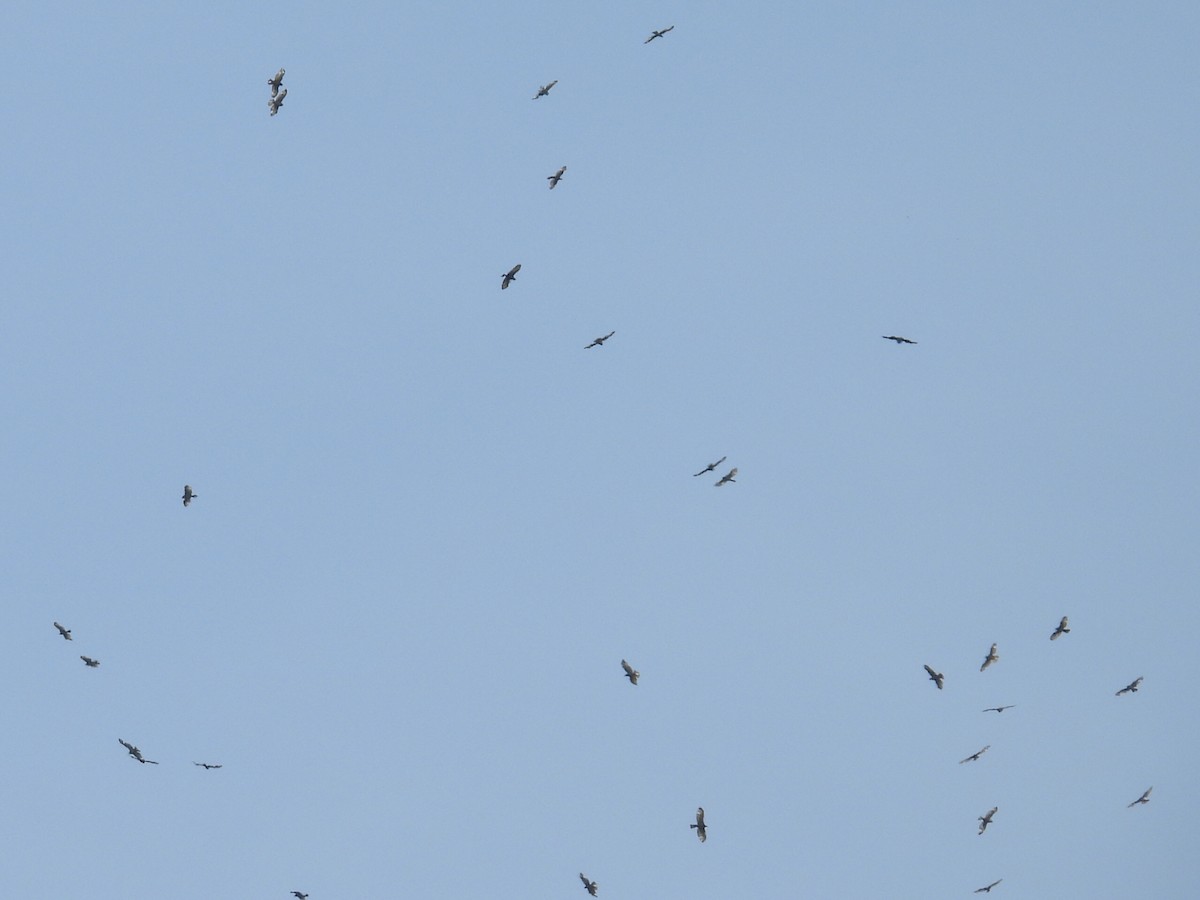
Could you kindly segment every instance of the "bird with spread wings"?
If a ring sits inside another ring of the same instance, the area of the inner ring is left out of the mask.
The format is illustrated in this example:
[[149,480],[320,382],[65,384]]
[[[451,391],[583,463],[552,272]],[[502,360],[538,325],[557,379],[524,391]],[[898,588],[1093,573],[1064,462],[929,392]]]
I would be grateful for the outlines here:
[[992,821],[993,817],[998,811],[998,807],[994,807],[985,814],[985,815],[978,817],[980,824],[978,835],[982,835]]
[[1148,803],[1153,787],[1151,786],[1136,800],[1129,804],[1127,808],[1131,808],[1137,805],[1141,804],[1143,805]]
[[924,668],[928,674],[930,680],[934,681],[938,689],[942,690],[944,686],[944,675],[935,671],[932,667],[925,663]]
[[640,672],[634,669],[626,660],[622,659],[621,664],[626,676],[634,686],[636,685],[640,676]]
[[590,895],[594,897],[597,896],[598,888],[598,883],[590,880],[581,872],[579,876],[583,883],[585,888]]
[[965,763],[972,761],[977,761],[991,746],[987,745],[975,753],[959,761],[959,765]]
[[1140,676],[1123,688],[1116,692],[1115,696],[1120,696],[1126,693],[1133,693],[1138,692],[1140,684],[1144,678]]
[[537,92],[532,99],[537,99],[544,96],[547,96],[550,91],[559,81],[555,80],[547,84],[540,86]]
[[64,639],[69,641],[73,639],[71,635],[71,629],[67,629],[59,623],[55,621],[53,625]]
[[738,473],[738,467],[733,467],[726,475],[722,476],[720,480],[714,484],[719,487],[727,483],[736,483],[735,477]]
[[999,659],[999,655],[997,651],[997,644],[993,643],[980,668],[981,673],[985,670]]
[[1067,616],[1063,616],[1061,619],[1059,624],[1050,637],[1051,641],[1057,640],[1062,634],[1070,633],[1070,630]]
[[703,843],[706,841],[706,834],[705,813],[703,807],[698,807],[696,814],[696,822],[688,827],[696,830],[699,841]]
[[645,45],[657,38],[661,38],[667,33],[673,30],[675,26],[673,25],[665,29],[659,30],[653,30],[651,35],[644,41]]
[[521,264],[517,264],[511,268],[508,272],[502,275],[502,280],[501,289],[507,289],[511,283],[515,280],[517,274],[521,268]]
[[592,347],[601,346],[610,338],[615,334],[615,330],[603,336],[595,338],[591,343],[585,346],[585,349],[591,349]]

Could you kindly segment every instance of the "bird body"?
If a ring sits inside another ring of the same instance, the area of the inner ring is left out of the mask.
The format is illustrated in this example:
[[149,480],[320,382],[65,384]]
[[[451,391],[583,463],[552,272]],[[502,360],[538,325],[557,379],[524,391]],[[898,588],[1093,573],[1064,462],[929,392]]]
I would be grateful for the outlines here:
[[521,264],[517,264],[511,268],[508,272],[502,275],[502,282],[501,289],[507,289],[511,283],[515,280],[517,274],[521,268]]
[[927,664],[925,664],[924,668],[928,673],[930,680],[934,681],[938,689],[942,691],[944,684],[944,675],[941,673],[935,672],[935,670]]
[[270,85],[272,93],[272,97],[274,97],[278,94],[285,72],[285,70],[282,66],[273,77],[269,78],[267,83]]
[[1004,879],[1000,879],[984,887],[975,890],[974,893],[990,893],[991,890],[1000,883]]
[[1144,678],[1140,676],[1123,688],[1116,692],[1116,696],[1120,696],[1126,693],[1137,692],[1140,684]]
[[596,338],[589,344],[585,346],[585,349],[589,349],[593,347],[600,346],[615,334],[615,330],[603,336]]
[[546,177],[550,182],[549,189],[553,190],[562,178],[566,170],[567,166],[563,166],[551,176]]
[[697,830],[698,840],[702,843],[706,841],[706,834],[705,813],[703,807],[698,807],[696,814],[696,820],[695,824],[690,824],[689,828]]
[[583,883],[585,888],[590,895],[594,897],[597,896],[598,888],[598,883],[594,881],[590,881],[582,872],[579,876]]
[[73,639],[71,635],[71,629],[67,629],[59,623],[55,621],[53,625],[64,639],[69,641]]
[[673,30],[675,26],[673,25],[665,29],[652,31],[652,34],[643,43],[647,44],[657,38],[661,38],[667,33]]
[[987,745],[980,750],[964,759],[959,761],[960,764],[972,761],[976,761],[991,747]]
[[533,98],[535,100],[548,94],[553,87],[557,84],[557,79],[547,84],[540,87]]
[[183,506],[188,507],[192,501],[194,499],[198,496],[193,490],[190,485],[185,484],[182,498]]
[[272,117],[277,114],[285,99],[288,92],[288,88],[283,88],[268,101],[268,106]]
[[622,659],[621,664],[626,676],[633,685],[636,685],[640,676],[640,672],[634,669],[626,660]]
[[997,644],[993,643],[980,668],[981,673],[985,670],[999,659],[999,656],[997,650]]
[[1129,804],[1128,803],[1128,808],[1141,804],[1143,805],[1148,803],[1151,792],[1154,788],[1151,786],[1136,800]]
[[982,835],[992,820],[998,809],[998,807],[994,807],[983,816],[978,817],[980,824],[978,835]]
[[734,467],[715,484],[716,487],[720,487],[727,483],[736,483],[735,477],[738,473],[738,468]]
[[85,655],[81,655],[80,657],[85,663],[86,667],[92,668],[99,667],[100,664],[98,660],[89,657]]
[[881,336],[885,339],[891,340],[897,343],[898,345],[903,344],[915,344],[919,343],[901,336],[893,335],[888,336]]
[[1057,640],[1062,634],[1070,633],[1070,629],[1068,626],[1068,617],[1063,615],[1058,626],[1050,636],[1051,641]]

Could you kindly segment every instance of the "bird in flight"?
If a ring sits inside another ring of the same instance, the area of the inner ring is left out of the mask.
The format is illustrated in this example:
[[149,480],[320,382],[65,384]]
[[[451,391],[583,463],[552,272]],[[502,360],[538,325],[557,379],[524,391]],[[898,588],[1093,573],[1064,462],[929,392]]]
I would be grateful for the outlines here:
[[942,691],[944,684],[944,675],[941,673],[935,672],[935,670],[926,663],[924,667],[928,674],[930,679],[935,682],[938,689]]
[[129,754],[140,763],[158,765],[156,761],[145,759],[139,748],[119,738],[119,742],[126,748]]
[[184,492],[182,496],[183,506],[188,507],[194,498],[198,497],[198,495],[194,493],[190,485],[185,484],[184,488]]
[[915,344],[919,343],[901,336],[891,335],[889,336],[881,336],[885,339],[891,340],[897,343],[898,345],[903,344]]
[[1136,800],[1129,804],[1127,808],[1131,808],[1136,805],[1143,804],[1147,804],[1153,787],[1150,787]]
[[288,88],[283,88],[268,101],[268,106],[272,117],[277,114],[285,99],[288,92]]
[[84,661],[86,666],[90,668],[94,668],[99,667],[100,664],[98,660],[89,657],[85,655],[81,655],[80,658]]
[[738,467],[733,467],[726,475],[722,476],[720,480],[714,484],[718,487],[728,483],[736,483],[735,477],[738,473]]
[[206,770],[217,769],[222,768],[222,764],[211,764],[199,762],[194,762],[194,765],[205,768]]
[[979,670],[982,672],[999,659],[999,656],[997,650],[997,644],[993,643]]
[[724,462],[727,457],[725,455],[715,462],[711,463],[699,472],[695,473],[694,477],[706,474],[715,470],[717,466]]
[[548,181],[550,181],[549,189],[553,190],[562,178],[565,172],[567,167],[564,165],[551,176],[546,177]]
[[64,639],[69,641],[73,639],[71,635],[71,629],[68,629],[55,621],[53,625]]
[[991,823],[994,816],[998,810],[998,807],[994,807],[983,816],[977,817],[981,824],[980,825],[978,834],[982,835],[987,827]]
[[601,346],[616,333],[612,331],[604,336],[596,338],[589,344],[585,346],[585,349],[589,349],[593,347]]
[[959,761],[960,764],[972,761],[977,761],[991,746],[987,745],[975,753]]
[[1120,696],[1126,693],[1137,692],[1140,684],[1144,678],[1140,676],[1123,688],[1116,692],[1115,696]]
[[1000,883],[1004,879],[1000,879],[984,887],[975,890],[974,893],[990,893],[992,889]]
[[625,674],[633,685],[636,685],[640,676],[640,672],[635,669],[623,659],[620,664],[624,670]]
[[704,819],[705,815],[703,807],[698,807],[696,814],[696,820],[695,824],[691,824],[689,827],[697,830],[698,839],[702,842],[706,842],[706,825]]
[[548,94],[553,87],[557,84],[557,79],[547,84],[540,87],[533,98],[535,100]]
[[594,881],[590,881],[582,872],[579,876],[583,883],[585,888],[590,895],[594,897],[597,896],[598,888],[598,883]]
[[502,289],[507,289],[511,283],[515,280],[517,274],[521,268],[521,264],[517,264],[506,273],[502,275]]
[[278,95],[285,72],[285,70],[282,66],[273,77],[269,78],[267,83],[270,85],[273,98]]
[[1050,637],[1050,640],[1056,640],[1063,634],[1070,633],[1067,616],[1063,616],[1061,619],[1059,624]]
[[292,891],[291,894],[298,900],[308,900],[309,894],[298,891]]
[[984,711],[995,711],[1001,713],[1008,708],[1012,708],[1016,705],[1006,705],[1004,706],[994,707],[981,710]]
[[667,33],[674,29],[674,25],[662,30],[654,30],[650,36],[643,42],[647,44],[657,38],[661,38]]

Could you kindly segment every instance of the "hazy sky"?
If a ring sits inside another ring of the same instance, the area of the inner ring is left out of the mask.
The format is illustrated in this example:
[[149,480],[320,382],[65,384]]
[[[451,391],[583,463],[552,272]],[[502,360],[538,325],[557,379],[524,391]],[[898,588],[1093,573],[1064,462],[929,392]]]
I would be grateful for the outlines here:
[[[1196,3],[617,3],[17,4],[3,15],[4,115],[2,319],[4,704],[0,895],[21,900],[275,898],[580,898],[584,871],[608,898],[959,898],[1001,877],[993,898],[1184,898],[1194,896],[1197,580],[1200,186]],[[266,79],[282,65],[289,94],[277,117],[268,116]],[[708,843],[687,828],[698,805],[708,810]],[[137,766],[118,737],[162,764]],[[621,676],[622,657],[642,671],[636,688]],[[925,662],[947,676],[943,692],[926,679]],[[501,294],[500,275],[519,262],[521,275]],[[978,672],[992,641],[1002,659]],[[1000,807],[984,836],[975,818]],[[1062,614],[1072,633],[1047,640]],[[1153,784],[1149,805],[1125,807]]]

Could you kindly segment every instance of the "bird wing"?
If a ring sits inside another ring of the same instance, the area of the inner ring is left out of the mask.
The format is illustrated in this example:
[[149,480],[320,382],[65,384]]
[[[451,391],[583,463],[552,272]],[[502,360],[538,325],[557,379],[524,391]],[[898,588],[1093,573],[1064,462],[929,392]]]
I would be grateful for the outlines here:
[[521,268],[521,264],[517,264],[507,273],[507,277],[512,278],[519,272]]
[[924,664],[924,668],[931,678],[936,678],[937,674],[928,664]]
[[132,753],[136,748],[131,744],[119,738],[118,740],[121,745],[125,747],[128,751]]
[[626,660],[622,660],[621,663],[622,667],[628,676],[629,674],[631,677],[634,671],[631,665],[628,664]]

